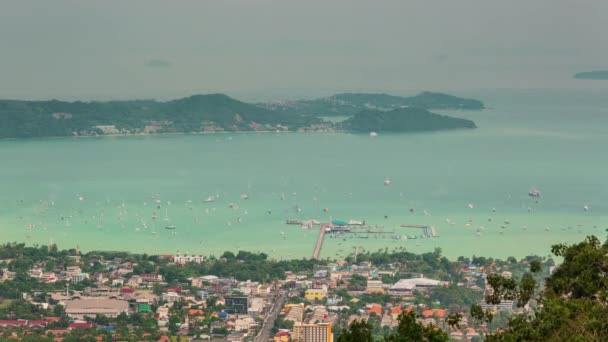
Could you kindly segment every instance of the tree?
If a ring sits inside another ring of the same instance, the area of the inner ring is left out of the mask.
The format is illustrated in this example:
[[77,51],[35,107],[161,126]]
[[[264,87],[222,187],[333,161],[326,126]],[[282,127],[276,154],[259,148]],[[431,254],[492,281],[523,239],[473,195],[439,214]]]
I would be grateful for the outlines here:
[[[552,254],[563,258],[563,262],[546,281],[544,291],[538,295],[538,306],[530,313],[519,314],[510,319],[507,328],[503,332],[487,336],[485,341],[608,341],[608,308],[607,304],[608,292],[608,241],[602,243],[594,236],[589,236],[581,242],[573,245],[561,244],[552,246]],[[519,305],[525,304],[533,298],[530,294],[536,286],[534,279],[524,274],[519,284],[503,293],[509,293],[501,299],[511,296],[516,299]],[[498,285],[499,292],[505,290],[504,281],[499,279],[493,285]],[[539,271],[540,265],[530,262],[530,271]],[[501,300],[500,296],[491,299]],[[479,315],[478,307],[475,313]]]
[[416,321],[417,315],[412,311],[406,313],[402,313],[399,317],[399,324],[395,333],[384,338],[388,342],[445,342],[449,340],[448,334],[433,325],[426,326]]
[[337,342],[373,342],[372,331],[372,325],[369,323],[362,320],[354,320],[350,325],[348,329],[344,329],[337,339]]
[[180,328],[181,320],[177,315],[173,315],[169,318],[168,325],[169,330],[174,336],[178,332]]

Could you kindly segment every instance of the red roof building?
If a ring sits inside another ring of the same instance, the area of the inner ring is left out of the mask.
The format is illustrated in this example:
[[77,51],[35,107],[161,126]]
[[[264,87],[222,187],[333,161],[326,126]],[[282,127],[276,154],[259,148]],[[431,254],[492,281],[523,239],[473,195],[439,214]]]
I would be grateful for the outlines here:
[[93,324],[91,323],[70,323],[68,326],[69,329],[91,329],[93,326]]

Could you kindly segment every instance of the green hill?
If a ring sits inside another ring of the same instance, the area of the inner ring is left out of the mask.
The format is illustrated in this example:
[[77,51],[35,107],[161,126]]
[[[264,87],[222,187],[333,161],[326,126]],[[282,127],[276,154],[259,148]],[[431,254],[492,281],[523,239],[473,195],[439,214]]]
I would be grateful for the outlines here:
[[242,102],[221,94],[197,95],[165,102],[149,100],[95,102],[68,102],[55,100],[45,101],[32,101],[0,100],[0,138],[37,137],[117,134],[163,133],[184,133],[230,131],[281,130],[292,131],[319,124],[323,121],[313,117],[274,111]]
[[474,122],[470,120],[458,118],[432,113],[425,109],[409,107],[389,111],[371,110],[365,110],[346,120],[339,124],[341,128],[348,131],[365,132],[418,132],[457,129],[471,129],[476,127]]

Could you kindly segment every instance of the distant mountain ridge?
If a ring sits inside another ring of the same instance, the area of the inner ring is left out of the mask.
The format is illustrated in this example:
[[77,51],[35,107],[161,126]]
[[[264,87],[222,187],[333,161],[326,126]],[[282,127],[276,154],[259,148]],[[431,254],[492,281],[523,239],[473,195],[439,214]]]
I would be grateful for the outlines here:
[[315,116],[352,116],[363,110],[370,109],[382,110],[386,111],[404,107],[416,107],[425,109],[454,110],[480,110],[485,108],[483,103],[478,100],[458,97],[446,94],[426,91],[411,97],[404,97],[380,93],[343,93],[323,98],[308,100],[304,100],[277,102],[273,102],[258,104],[262,107],[283,112],[287,112]]

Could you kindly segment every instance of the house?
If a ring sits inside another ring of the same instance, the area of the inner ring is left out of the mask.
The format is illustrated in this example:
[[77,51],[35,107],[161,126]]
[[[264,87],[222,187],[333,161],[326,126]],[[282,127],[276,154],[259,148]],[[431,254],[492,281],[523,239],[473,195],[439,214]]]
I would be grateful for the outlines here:
[[379,316],[382,316],[382,306],[378,304],[369,304],[365,306],[367,310],[370,315],[373,313],[374,313]]
[[242,342],[245,340],[246,334],[234,333],[227,336],[226,339],[227,342]]
[[398,319],[399,315],[404,311],[399,306],[395,306],[391,308],[390,313],[391,318],[394,320]]
[[159,307],[156,312],[158,320],[168,320],[169,316],[169,307],[165,306],[161,306],[163,307]]
[[143,282],[143,279],[138,275],[134,275],[128,280],[126,285],[132,287],[136,287],[140,286]]
[[427,309],[429,310],[424,310],[422,313],[422,317],[427,318],[438,318],[445,319],[447,316],[447,310],[445,309]]
[[175,292],[165,292],[167,293],[162,293],[162,300],[166,301],[170,303],[175,302],[180,300],[181,298],[179,294]]
[[146,283],[154,283],[161,282],[164,280],[163,279],[162,275],[154,273],[152,274],[140,274],[139,276],[145,284]]

